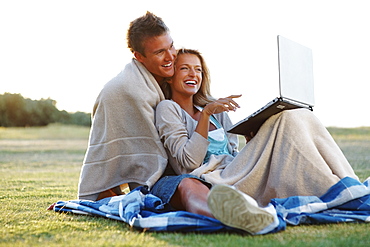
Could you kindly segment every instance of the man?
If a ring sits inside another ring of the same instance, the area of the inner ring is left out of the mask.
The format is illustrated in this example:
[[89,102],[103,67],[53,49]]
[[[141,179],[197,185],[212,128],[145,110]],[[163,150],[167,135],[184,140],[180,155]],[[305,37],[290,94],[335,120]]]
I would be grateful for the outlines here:
[[154,110],[156,106],[164,97],[158,83],[166,77],[171,77],[174,72],[174,63],[176,52],[168,29],[162,20],[148,12],[144,17],[134,20],[131,24],[127,35],[128,45],[135,58],[114,78],[106,84],[100,93],[93,108],[93,119],[88,147],[81,172],[78,195],[82,199],[96,200],[109,196],[120,194],[119,186],[126,183],[152,186],[161,176],[165,170],[167,163],[167,156],[154,125]]
[[[124,70],[104,86],[96,101],[93,110],[93,118],[88,147],[81,171],[78,194],[79,199],[96,200],[121,194],[120,185],[129,184],[131,188],[141,185],[146,185],[156,191],[168,194],[168,190],[163,192],[163,183],[156,183],[165,172],[167,164],[167,156],[154,124],[156,106],[164,97],[160,85],[164,78],[172,77],[174,73],[174,63],[176,56],[176,51],[169,30],[162,20],[148,11],[145,16],[138,18],[131,23],[127,35],[128,45],[135,58],[126,66]],[[170,204],[174,208],[213,217],[207,203],[209,187],[197,177],[184,175],[182,176],[171,176],[178,182],[170,183],[169,187],[174,192],[168,198]],[[246,200],[243,195],[236,194],[246,205],[245,216],[263,219],[249,228],[232,224],[230,225],[255,233],[274,222],[271,214],[260,210],[250,212],[250,208],[259,208]],[[243,226],[246,221],[242,221]]]

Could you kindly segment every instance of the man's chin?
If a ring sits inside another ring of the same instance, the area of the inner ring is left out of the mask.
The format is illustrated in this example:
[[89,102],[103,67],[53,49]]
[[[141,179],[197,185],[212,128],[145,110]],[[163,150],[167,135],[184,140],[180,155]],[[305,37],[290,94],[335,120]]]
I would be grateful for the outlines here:
[[165,78],[172,77],[174,74],[174,70],[170,71],[164,71],[162,74],[163,77]]

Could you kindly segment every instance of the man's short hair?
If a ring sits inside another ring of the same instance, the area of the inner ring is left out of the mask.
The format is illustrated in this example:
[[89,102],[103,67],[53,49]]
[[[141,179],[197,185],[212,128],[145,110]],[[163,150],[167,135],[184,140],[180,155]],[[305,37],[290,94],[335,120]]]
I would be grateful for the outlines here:
[[149,38],[163,35],[170,30],[168,28],[165,24],[161,18],[148,11],[144,16],[138,18],[131,22],[127,34],[127,39],[128,47],[132,52],[136,51],[145,56],[145,50],[144,43],[147,38]]

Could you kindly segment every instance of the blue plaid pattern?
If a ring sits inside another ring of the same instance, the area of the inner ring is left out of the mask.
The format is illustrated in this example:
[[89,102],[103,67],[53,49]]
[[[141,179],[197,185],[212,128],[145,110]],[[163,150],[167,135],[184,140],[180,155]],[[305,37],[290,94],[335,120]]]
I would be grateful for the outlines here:
[[[243,231],[226,226],[216,219],[183,211],[168,212],[164,210],[164,205],[160,199],[147,192],[144,187],[140,187],[125,195],[102,199],[96,202],[85,200],[57,201],[53,208],[55,212],[64,212],[100,216],[125,222],[133,227],[150,231],[214,232],[223,231],[233,231],[241,232]],[[279,220],[279,225],[269,233],[277,232],[285,229],[287,225],[314,224],[348,222],[370,222],[370,178],[363,183],[348,177],[341,180],[329,189],[327,193],[320,197],[312,196],[299,196],[270,200],[276,209]]]
[[287,224],[291,225],[310,224],[335,223],[346,222],[370,222],[370,177],[363,183],[361,183],[357,180],[347,177],[346,177],[333,186],[321,197],[309,196],[302,196],[290,197],[283,199],[273,199],[271,202],[275,207],[281,220]]

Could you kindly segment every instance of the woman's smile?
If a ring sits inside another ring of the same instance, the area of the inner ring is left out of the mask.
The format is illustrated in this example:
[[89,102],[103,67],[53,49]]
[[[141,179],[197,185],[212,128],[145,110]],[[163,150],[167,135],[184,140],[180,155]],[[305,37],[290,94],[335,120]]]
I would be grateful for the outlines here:
[[202,68],[200,60],[196,55],[190,54],[181,54],[177,59],[175,65],[175,74],[169,83],[171,84],[172,94],[173,98],[176,98],[178,96],[182,98],[185,97],[191,97],[197,93],[200,88],[202,81]]

